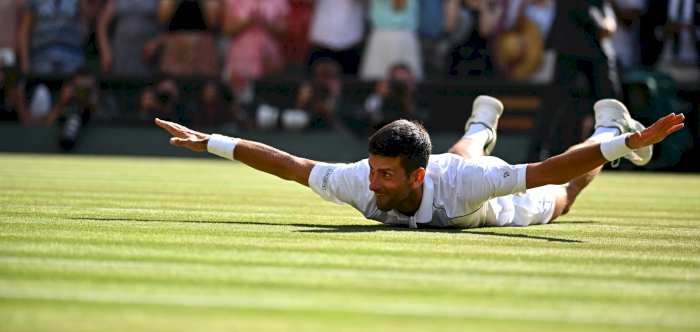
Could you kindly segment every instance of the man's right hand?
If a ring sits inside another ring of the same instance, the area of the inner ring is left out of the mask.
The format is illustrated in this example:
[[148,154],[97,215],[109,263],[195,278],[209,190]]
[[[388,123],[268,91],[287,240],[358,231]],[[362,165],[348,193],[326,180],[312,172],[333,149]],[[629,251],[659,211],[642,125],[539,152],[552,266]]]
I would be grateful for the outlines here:
[[207,146],[210,136],[210,135],[198,132],[178,124],[168,121],[164,121],[159,119],[155,119],[156,124],[170,133],[174,137],[170,139],[170,144],[176,146],[182,146],[198,152],[207,151]]

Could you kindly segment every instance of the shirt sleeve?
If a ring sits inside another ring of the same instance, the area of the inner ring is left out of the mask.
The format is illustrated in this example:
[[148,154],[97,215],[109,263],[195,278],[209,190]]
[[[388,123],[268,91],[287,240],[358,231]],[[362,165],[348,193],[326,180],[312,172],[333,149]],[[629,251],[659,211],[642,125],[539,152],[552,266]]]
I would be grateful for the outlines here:
[[319,163],[313,168],[309,177],[309,187],[324,200],[339,204],[349,204],[361,212],[366,216],[372,213],[371,208],[371,203],[374,197],[373,193],[369,189],[369,167],[366,160],[351,164],[337,164]]
[[526,188],[526,164],[516,165],[510,165],[497,158],[489,157],[483,157],[477,161],[473,161],[463,164],[459,172],[462,179],[463,189],[463,194],[470,198],[469,200],[479,205],[492,198],[504,196],[512,194],[520,194],[525,192]]

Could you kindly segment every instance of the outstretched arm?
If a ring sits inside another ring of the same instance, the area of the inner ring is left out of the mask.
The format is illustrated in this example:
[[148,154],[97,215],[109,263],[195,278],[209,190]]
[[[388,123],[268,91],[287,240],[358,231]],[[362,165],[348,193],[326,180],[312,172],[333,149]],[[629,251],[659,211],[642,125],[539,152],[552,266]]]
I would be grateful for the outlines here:
[[[283,179],[297,182],[308,187],[308,182],[310,174],[313,168],[317,163],[316,161],[300,158],[266,145],[252,141],[240,140],[235,147],[235,159],[253,168],[263,172],[277,176]],[[170,144],[177,146],[182,146],[198,152],[207,151],[210,135],[198,132],[172,122],[155,119],[156,124],[167,131],[175,137],[170,139]]]
[[[601,152],[601,144],[597,143],[582,146],[579,148],[570,150],[562,154],[538,163],[528,164],[526,174],[526,185],[528,189],[550,184],[561,184],[566,183],[595,169],[608,162]],[[683,128],[684,114],[670,114],[654,123],[651,127],[635,132],[627,137],[625,142],[627,147],[634,150],[660,142],[670,134]]]

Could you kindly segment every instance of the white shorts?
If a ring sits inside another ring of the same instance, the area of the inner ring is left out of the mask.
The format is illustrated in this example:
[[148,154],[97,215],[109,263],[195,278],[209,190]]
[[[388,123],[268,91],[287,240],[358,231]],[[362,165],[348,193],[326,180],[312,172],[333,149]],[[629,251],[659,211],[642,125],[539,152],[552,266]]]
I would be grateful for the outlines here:
[[489,208],[494,212],[496,218],[487,221],[485,226],[490,227],[515,226],[524,226],[541,224],[545,224],[552,218],[555,207],[555,195],[553,190],[554,185],[540,187],[526,190],[525,194],[521,195],[509,195],[492,199],[488,201]]

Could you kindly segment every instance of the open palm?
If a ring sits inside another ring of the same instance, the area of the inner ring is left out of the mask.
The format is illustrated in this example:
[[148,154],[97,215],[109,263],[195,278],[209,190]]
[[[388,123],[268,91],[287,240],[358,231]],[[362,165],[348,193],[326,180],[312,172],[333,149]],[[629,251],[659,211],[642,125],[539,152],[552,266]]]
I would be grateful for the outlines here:
[[154,119],[156,124],[170,133],[174,137],[170,139],[170,144],[176,146],[183,146],[195,151],[201,152],[207,150],[207,145],[210,135],[195,131],[181,125],[168,121],[158,119]]
[[672,133],[681,129],[685,126],[682,122],[685,118],[683,114],[677,114],[672,113],[658,120],[651,126],[641,131],[637,131],[630,136],[627,144],[629,148],[637,149],[660,142]]

